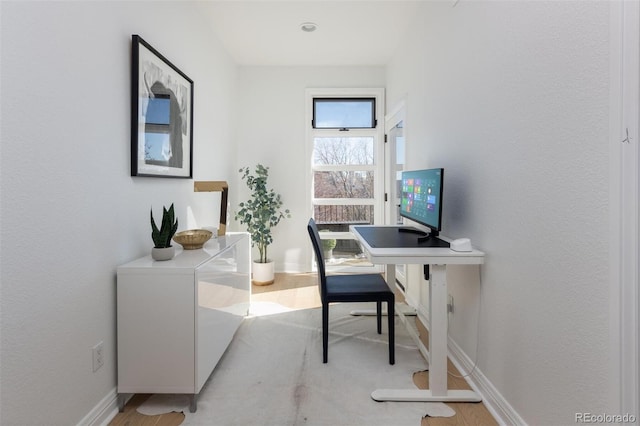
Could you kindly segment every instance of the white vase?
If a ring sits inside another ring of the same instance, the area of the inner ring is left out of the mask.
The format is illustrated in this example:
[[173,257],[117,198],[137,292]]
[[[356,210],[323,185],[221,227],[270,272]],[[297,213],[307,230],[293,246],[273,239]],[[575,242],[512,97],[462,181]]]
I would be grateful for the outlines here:
[[159,248],[153,247],[151,253],[152,258],[157,261],[164,261],[169,260],[173,258],[175,254],[175,248],[172,246],[164,248]]
[[265,263],[261,263],[254,261],[252,271],[252,282],[256,285],[266,285],[273,284],[274,280],[274,262],[272,261]]

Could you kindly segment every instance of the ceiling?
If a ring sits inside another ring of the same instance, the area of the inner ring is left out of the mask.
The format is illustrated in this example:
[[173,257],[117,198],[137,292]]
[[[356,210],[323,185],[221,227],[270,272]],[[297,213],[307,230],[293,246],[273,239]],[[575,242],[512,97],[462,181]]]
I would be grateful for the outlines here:
[[[212,25],[214,31],[236,62],[241,65],[264,66],[384,66],[392,57],[421,2],[400,0],[338,0],[334,1],[304,0],[273,1],[269,0],[232,0],[222,1],[215,0],[202,3],[203,10]],[[299,26],[306,21],[318,24],[315,32],[303,32]]]

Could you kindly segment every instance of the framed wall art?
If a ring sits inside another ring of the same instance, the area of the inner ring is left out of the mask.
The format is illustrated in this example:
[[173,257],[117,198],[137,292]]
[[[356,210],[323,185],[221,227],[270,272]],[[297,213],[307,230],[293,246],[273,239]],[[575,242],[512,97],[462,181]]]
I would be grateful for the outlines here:
[[132,35],[132,44],[131,157],[131,176],[149,176],[183,178],[193,178],[193,81],[138,35]]

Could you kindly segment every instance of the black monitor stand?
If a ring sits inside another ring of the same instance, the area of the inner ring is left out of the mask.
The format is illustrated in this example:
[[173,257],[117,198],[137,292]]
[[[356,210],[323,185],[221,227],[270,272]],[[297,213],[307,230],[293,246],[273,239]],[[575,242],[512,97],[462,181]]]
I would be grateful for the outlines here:
[[412,227],[399,227],[397,232],[406,233],[410,233],[420,235],[417,239],[418,243],[427,241],[432,237],[437,237],[438,233],[437,231],[432,231],[428,233]]

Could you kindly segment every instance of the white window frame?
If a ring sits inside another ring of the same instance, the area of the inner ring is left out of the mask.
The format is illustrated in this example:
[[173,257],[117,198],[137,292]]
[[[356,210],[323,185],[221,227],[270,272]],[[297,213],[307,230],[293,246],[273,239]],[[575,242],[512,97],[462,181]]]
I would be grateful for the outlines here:
[[[305,202],[309,209],[309,217],[313,217],[314,205],[350,205],[357,204],[374,206],[374,224],[383,224],[385,213],[384,193],[385,189],[384,179],[385,157],[384,137],[385,131],[384,88],[310,88],[305,90],[306,120],[306,133],[305,154],[307,159],[306,178],[307,196]],[[376,127],[372,129],[351,129],[344,131],[337,129],[314,129],[312,125],[313,113],[313,98],[331,98],[375,98],[376,112]],[[313,161],[314,137],[332,137],[374,137],[374,165],[335,166],[331,165],[314,166]],[[341,170],[374,171],[374,197],[370,199],[314,199],[313,176],[315,171],[335,171]],[[381,267],[377,264],[370,267],[332,267],[328,266],[328,270],[353,271],[363,272],[368,271],[381,271]],[[349,232],[328,232],[322,234],[328,238],[345,239],[354,239]],[[313,268],[313,254],[310,250],[308,263]]]

